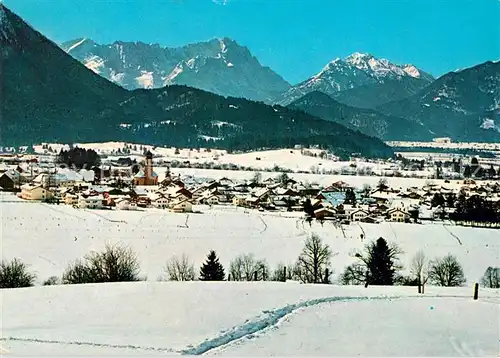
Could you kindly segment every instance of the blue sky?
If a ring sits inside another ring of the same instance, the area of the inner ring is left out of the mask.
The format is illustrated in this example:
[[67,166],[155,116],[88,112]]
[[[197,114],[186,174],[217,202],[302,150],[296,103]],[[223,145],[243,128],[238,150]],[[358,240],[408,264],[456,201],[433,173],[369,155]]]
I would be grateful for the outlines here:
[[226,36],[249,48],[259,60],[293,83],[303,80],[317,72],[328,62],[337,57],[344,57],[354,52],[368,52],[396,63],[412,63],[435,76],[457,69],[500,58],[500,0],[266,0],[225,0],[199,0],[3,0],[5,4],[52,40],[58,42],[81,37],[88,37],[99,43],[110,43],[116,40],[156,43],[166,46],[176,46]]

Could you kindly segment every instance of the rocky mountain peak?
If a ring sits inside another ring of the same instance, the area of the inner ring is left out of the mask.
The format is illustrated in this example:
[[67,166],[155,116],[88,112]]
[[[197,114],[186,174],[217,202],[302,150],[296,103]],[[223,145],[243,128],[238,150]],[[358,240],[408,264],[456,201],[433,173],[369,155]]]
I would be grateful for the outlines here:
[[15,33],[14,28],[12,25],[12,21],[11,16],[14,16],[13,15],[0,1],[0,40],[3,41],[8,41],[9,39],[13,41],[15,37]]

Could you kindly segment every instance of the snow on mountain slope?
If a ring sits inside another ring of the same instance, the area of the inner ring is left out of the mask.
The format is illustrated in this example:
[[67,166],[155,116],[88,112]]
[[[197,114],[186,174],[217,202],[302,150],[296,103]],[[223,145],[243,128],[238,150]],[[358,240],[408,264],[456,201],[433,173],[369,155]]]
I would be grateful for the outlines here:
[[138,84],[141,88],[149,89],[153,88],[153,81],[154,83],[153,76],[153,72],[141,71],[141,75],[140,76],[136,78],[136,80]]
[[424,89],[412,96],[402,100],[386,103],[376,109],[383,113],[409,119],[422,124],[432,131],[436,137],[450,137],[453,141],[500,142],[498,120],[500,113],[500,64],[488,61],[457,72],[451,72],[442,76]]
[[429,83],[433,81],[433,77],[412,65],[397,65],[390,62],[386,59],[377,59],[373,55],[356,52],[343,60],[338,58],[330,62],[318,73],[307,80],[300,83],[292,87],[279,98],[277,102],[283,105],[287,105],[308,93],[315,91],[319,91],[329,95],[363,86],[380,84],[390,80],[412,79]]
[[386,59],[376,59],[373,55],[369,54],[357,52],[349,56],[344,60],[357,68],[366,72],[377,78],[398,78],[406,76],[422,79],[427,79],[430,83],[433,79],[432,76],[420,70],[413,65],[412,64],[398,65],[392,63]]
[[68,54],[69,53],[74,49],[79,46],[87,40],[86,38],[81,39],[83,40],[78,41],[65,50]]
[[[88,39],[78,39],[66,42],[60,45],[66,52],[102,76],[128,89],[143,88],[157,88],[172,84],[182,84],[214,92],[225,96],[244,97],[249,99],[269,101],[283,91],[289,88],[289,84],[282,78],[267,67],[261,65],[246,47],[241,46],[229,38],[219,38],[204,42],[191,44],[178,48],[161,47],[157,44],[146,44],[139,42],[135,43],[118,41],[109,45],[99,45]],[[104,65],[97,71],[95,64],[97,58]]]
[[1,342],[2,353],[12,356],[31,355],[43,356],[66,355],[99,356],[150,355],[176,356],[180,355],[293,356],[495,356],[498,351],[498,290],[481,290],[479,301],[472,301],[470,289],[452,288],[445,289],[428,287],[424,296],[418,296],[413,287],[341,287],[330,285],[300,285],[292,283],[180,282],[141,283],[125,283],[40,287],[0,291],[2,305]]
[[0,40],[5,41],[6,41],[14,36],[14,32],[12,28],[12,26],[5,11],[3,4],[0,1]]

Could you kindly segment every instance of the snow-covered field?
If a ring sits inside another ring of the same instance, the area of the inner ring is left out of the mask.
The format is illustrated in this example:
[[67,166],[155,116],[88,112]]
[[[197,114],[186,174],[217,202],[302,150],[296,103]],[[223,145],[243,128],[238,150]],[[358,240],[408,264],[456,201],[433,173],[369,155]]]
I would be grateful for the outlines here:
[[414,288],[402,287],[343,287],[328,285],[302,285],[291,283],[140,282],[132,283],[37,287],[25,289],[0,290],[2,310],[0,350],[6,355],[67,356],[127,356],[164,355],[282,356],[497,356],[499,351],[499,331],[498,320],[500,299],[498,290],[481,290],[479,301],[474,301],[469,288],[429,288],[424,296],[416,294]]
[[[399,245],[404,252],[400,259],[406,267],[417,250],[422,249],[432,258],[450,253],[455,254],[463,266],[468,286],[479,280],[488,266],[500,266],[500,236],[498,230],[448,226],[440,224],[426,225],[396,223],[368,224],[352,224],[339,229],[327,222],[322,226],[316,222],[309,226],[301,217],[301,213],[269,213],[249,211],[231,206],[197,207],[203,213],[177,214],[162,210],[150,209],[138,212],[102,210],[83,210],[64,205],[53,205],[15,200],[12,195],[5,195],[0,204],[1,221],[2,259],[21,258],[37,273],[39,283],[54,275],[60,276],[68,264],[92,250],[102,250],[106,243],[123,243],[131,247],[137,254],[141,263],[142,274],[154,281],[162,274],[166,261],[174,255],[187,254],[197,268],[204,260],[210,249],[217,250],[224,267],[239,254],[253,253],[258,259],[266,259],[273,269],[280,262],[288,266],[296,260],[307,236],[314,232],[320,235],[333,250],[332,267],[335,271],[334,278],[349,264],[354,261],[354,251],[362,249],[367,242],[382,237]],[[365,240],[361,243],[360,236],[365,233]]]
[[[212,163],[221,165],[229,164],[261,170],[271,169],[277,166],[286,169],[294,171],[308,171],[313,170],[317,172],[346,169],[350,164],[355,163],[360,171],[366,173],[368,169],[379,173],[390,168],[390,164],[382,162],[371,162],[361,161],[345,162],[328,159],[320,159],[319,154],[323,151],[318,149],[307,149],[307,151],[319,157],[315,157],[302,154],[300,149],[280,149],[234,154],[230,154],[225,150],[213,149],[209,151],[203,149],[199,151],[191,149],[154,147],[147,145],[143,145],[118,142],[107,142],[103,143],[75,143],[74,146],[87,149],[93,149],[100,155],[108,156],[106,160],[119,159],[116,151],[124,149],[126,144],[129,148],[130,154],[120,154],[139,161],[143,159],[143,149],[150,150],[155,157],[155,162],[188,161],[192,163]],[[69,150],[69,145],[57,144],[46,144],[52,148],[54,154],[63,149]],[[41,144],[34,147],[36,153],[45,153]]]
[[386,141],[385,143],[390,146],[399,147],[415,147],[420,148],[424,147],[431,148],[457,149],[472,149],[479,150],[496,151],[500,151],[500,143],[474,142],[456,142],[446,143],[433,141],[431,142],[421,142],[415,141],[411,142],[405,141]]
[[[0,354],[50,356],[60,355],[101,356],[174,355],[275,356],[497,356],[499,351],[500,291],[481,288],[479,301],[472,300],[472,284],[482,276],[487,266],[500,266],[500,234],[495,230],[436,225],[418,225],[387,223],[376,225],[365,224],[345,226],[343,231],[329,224],[305,223],[298,213],[264,213],[228,207],[196,207],[203,213],[179,214],[153,209],[137,212],[80,210],[67,206],[25,202],[5,193],[0,203],[2,259],[20,258],[38,275],[37,285],[52,275],[60,276],[68,264],[92,250],[101,250],[106,243],[125,243],[137,253],[143,275],[147,275],[148,282],[111,284],[52,286],[0,290],[1,320]],[[353,251],[362,249],[366,242],[381,236],[403,248],[402,262],[406,267],[413,253],[422,248],[430,258],[454,253],[463,266],[467,284],[462,288],[427,287],[425,295],[417,295],[415,287],[362,287],[271,282],[236,283],[178,282],[155,282],[166,262],[173,255],[187,254],[197,268],[211,248],[217,251],[224,267],[239,254],[252,253],[258,258],[266,259],[272,268],[281,262],[288,265],[296,259],[307,236],[313,232],[319,234],[333,250],[332,266],[335,279],[345,266],[353,262]],[[359,240],[361,232],[367,237],[364,243]]]
[[[375,188],[381,179],[381,177],[373,176],[341,175],[313,174],[305,173],[289,173],[288,176],[299,182],[313,184],[317,184],[324,187],[328,186],[338,181],[342,181],[356,188],[362,188],[365,184]],[[256,172],[252,171],[241,171],[221,170],[207,169],[185,168],[173,168],[170,172],[184,176],[192,176],[196,178],[204,178],[217,180],[223,178],[227,178],[233,180],[251,180],[254,176]],[[429,183],[431,183],[451,188],[455,186],[463,186],[463,180],[451,180],[449,184],[444,181],[446,180],[436,179],[408,178],[394,177],[384,177],[390,187],[397,189],[406,189],[412,187],[422,187]],[[260,172],[263,180],[270,178],[275,178],[281,174],[277,172]],[[164,179],[167,168],[155,167],[155,172],[157,172],[160,180]],[[483,181],[482,183],[487,183],[490,181]]]

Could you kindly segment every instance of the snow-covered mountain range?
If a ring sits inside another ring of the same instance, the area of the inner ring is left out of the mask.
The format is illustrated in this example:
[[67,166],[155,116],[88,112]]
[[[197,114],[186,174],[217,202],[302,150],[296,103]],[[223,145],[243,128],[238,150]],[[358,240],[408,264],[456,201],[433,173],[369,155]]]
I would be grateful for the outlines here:
[[379,59],[370,54],[356,52],[342,60],[338,58],[328,63],[319,73],[296,85],[292,86],[268,67],[262,66],[256,57],[245,47],[226,37],[192,44],[176,48],[162,47],[157,44],[147,44],[140,42],[125,42],[119,41],[106,45],[97,44],[90,39],[78,39],[62,43],[61,48],[96,73],[127,89],[145,88],[149,89],[174,84],[186,85],[212,92],[217,94],[286,105],[311,92],[319,91],[334,97],[341,103],[366,108],[373,108],[388,101],[406,98],[432,82],[434,78],[429,74],[410,64],[397,65],[386,59]]
[[78,39],[61,44],[62,49],[96,73],[127,89],[146,88],[158,88],[173,84],[187,85],[225,96],[241,97],[268,102],[290,87],[288,83],[268,67],[262,66],[246,47],[241,46],[230,38],[217,38],[209,41],[191,44],[177,48],[162,47],[157,44],[147,44],[139,42],[125,42],[117,41],[112,44],[104,45],[98,44],[90,39]]
[[334,96],[340,92],[346,91],[365,86],[376,86],[382,84],[403,81],[421,84],[421,88],[435,80],[431,75],[410,64],[397,65],[385,59],[377,59],[372,55],[357,52],[343,59],[337,58],[327,64],[320,72],[308,79],[292,87],[287,91],[281,95],[277,102],[283,105],[287,105],[292,102],[309,93],[316,91],[322,92],[331,96]]

